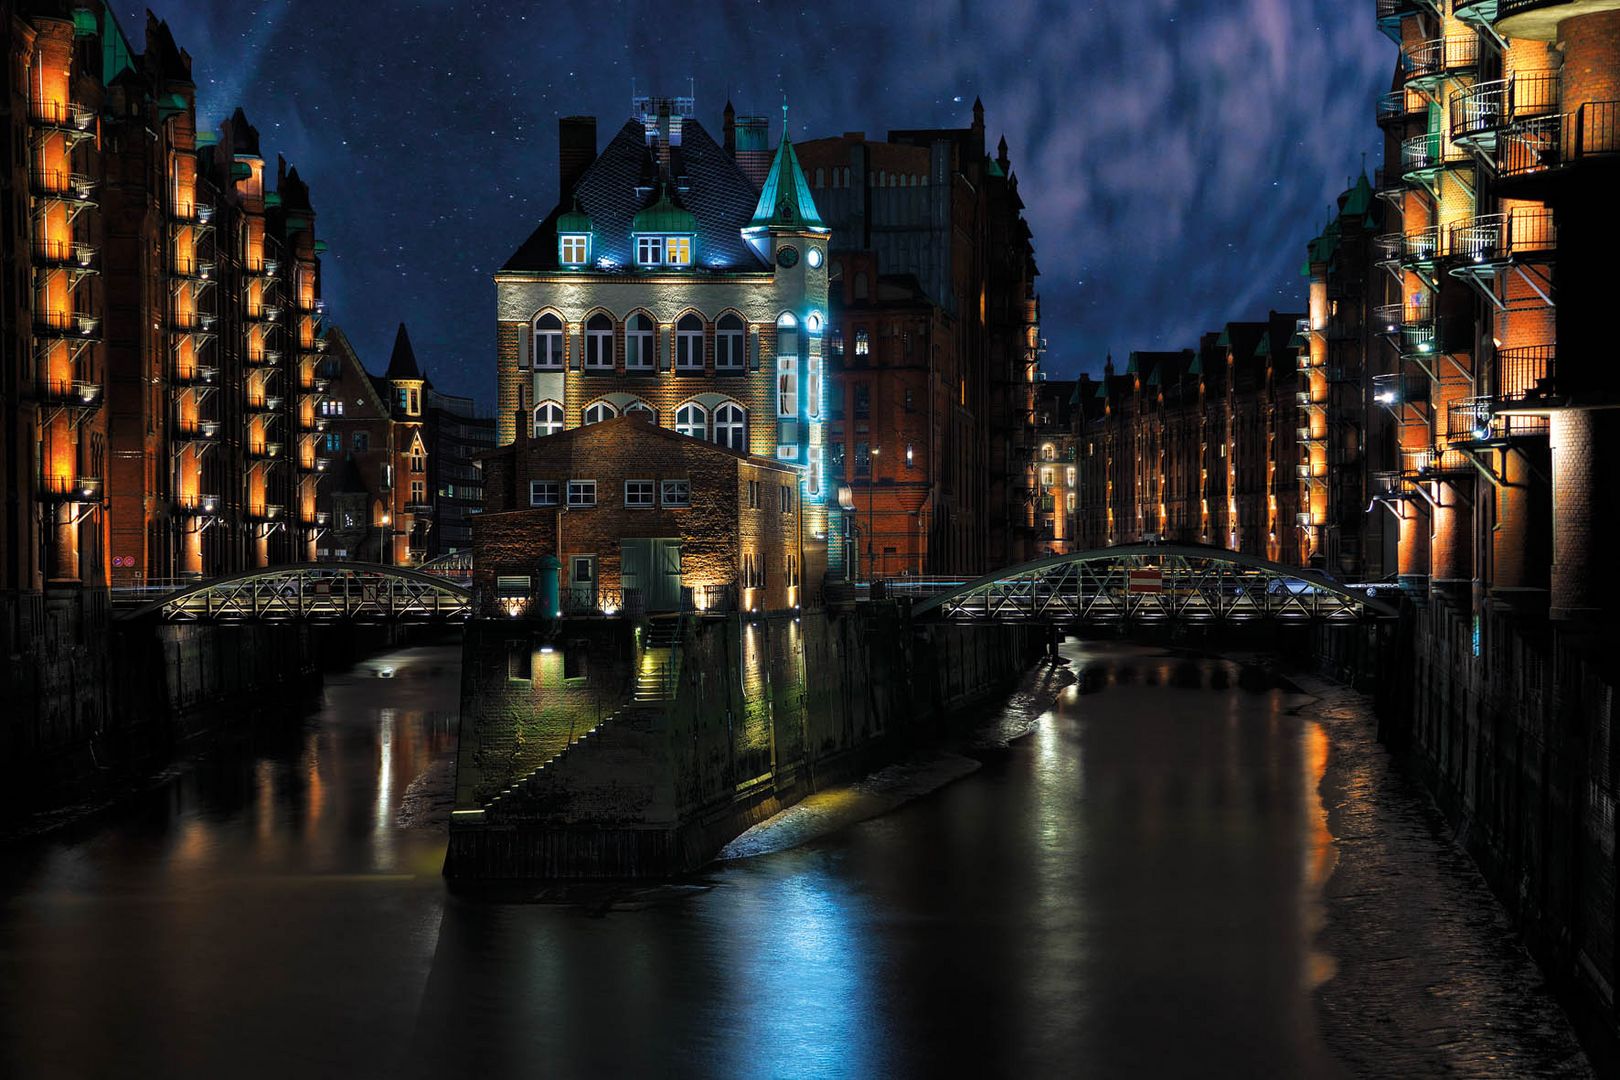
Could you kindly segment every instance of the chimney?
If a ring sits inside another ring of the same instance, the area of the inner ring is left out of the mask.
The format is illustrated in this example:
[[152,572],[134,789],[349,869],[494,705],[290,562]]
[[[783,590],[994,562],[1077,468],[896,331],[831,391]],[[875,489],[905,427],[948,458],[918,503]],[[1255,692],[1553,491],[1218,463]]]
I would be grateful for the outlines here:
[[572,206],[574,189],[583,174],[597,157],[597,141],[596,118],[589,116],[572,116],[559,119],[559,184],[558,201]]
[[735,133],[735,158],[740,169],[757,190],[761,188],[769,173],[772,160],[772,152],[769,142],[769,120],[765,116],[737,117]]
[[736,114],[732,103],[728,100],[723,111],[723,147],[729,156],[735,158],[736,152]]

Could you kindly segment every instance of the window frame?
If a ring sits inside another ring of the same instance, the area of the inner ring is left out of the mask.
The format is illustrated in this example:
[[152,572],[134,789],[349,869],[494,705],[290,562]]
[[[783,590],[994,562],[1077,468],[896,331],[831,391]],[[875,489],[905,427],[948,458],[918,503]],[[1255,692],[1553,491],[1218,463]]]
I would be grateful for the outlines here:
[[[658,485],[659,505],[667,509],[688,509],[692,506],[691,493],[691,482],[689,478],[668,478],[660,480]],[[676,500],[670,498],[671,485],[678,485],[685,492],[684,497]]]
[[664,248],[664,263],[671,266],[690,267],[694,260],[694,237],[690,234],[673,234],[662,237]]
[[[588,426],[615,418],[620,415],[619,411],[612,403],[605,401],[596,401],[588,405],[582,410],[581,419],[581,426]],[[602,414],[595,419],[591,419],[591,414],[599,410]]]
[[[675,429],[678,434],[706,441],[709,431],[708,422],[709,418],[708,411],[695,402],[686,402],[677,408],[675,418]],[[696,420],[695,425],[682,418],[689,414],[695,414]],[[696,431],[686,430],[695,426]]]
[[566,493],[566,506],[570,509],[577,509],[594,508],[597,504],[597,483],[595,479],[568,479]]
[[[734,313],[727,312],[716,321],[715,338],[715,368],[718,373],[736,373],[745,371],[747,366],[747,323]],[[735,323],[735,327],[726,325],[728,321]]]
[[[652,510],[656,508],[657,504],[658,487],[656,481],[650,478],[636,478],[623,480],[623,505],[625,509],[634,510]],[[641,493],[644,485],[645,501],[632,501],[632,485],[636,485],[637,495]]]
[[[565,267],[582,267],[590,262],[591,233],[564,233],[559,236],[559,264]],[[580,258],[569,258],[569,248],[577,246]]]
[[[540,438],[566,431],[566,412],[561,403],[550,398],[537,404],[531,412],[531,437]],[[542,421],[541,413],[544,409],[548,414],[547,420]],[[541,427],[552,429],[542,432]]]
[[[530,507],[557,507],[562,505],[563,497],[562,482],[557,480],[542,480],[530,479],[529,484]],[[541,488],[550,488],[550,501],[543,500],[541,492]]]
[[[749,420],[746,408],[734,401],[727,401],[717,406],[711,413],[711,441],[716,444],[741,453],[748,453]],[[741,445],[733,445],[731,439],[721,439],[721,431],[736,432]]]
[[[566,328],[560,318],[554,314],[549,312],[538,316],[532,328],[533,334],[530,369],[544,371],[554,371],[563,370],[565,366],[566,340]],[[540,362],[541,355],[550,357],[553,350],[548,346],[553,338],[555,346],[555,361]],[[549,343],[542,354],[541,344],[543,340]],[[543,325],[549,319],[555,326]]]
[[[587,319],[585,332],[586,346],[582,366],[584,370],[604,371],[614,369],[616,354],[614,319],[607,314],[599,312]],[[601,324],[606,323],[605,330]]]
[[625,371],[639,373],[651,373],[657,370],[658,324],[644,311],[631,312],[625,322]]
[[[705,368],[705,324],[702,316],[689,311],[677,320],[675,332],[675,354],[673,368],[678,372],[700,373]],[[690,326],[691,322],[697,323],[694,331]]]
[[639,266],[660,266],[664,264],[665,237],[661,235],[637,235],[636,240],[636,261]]

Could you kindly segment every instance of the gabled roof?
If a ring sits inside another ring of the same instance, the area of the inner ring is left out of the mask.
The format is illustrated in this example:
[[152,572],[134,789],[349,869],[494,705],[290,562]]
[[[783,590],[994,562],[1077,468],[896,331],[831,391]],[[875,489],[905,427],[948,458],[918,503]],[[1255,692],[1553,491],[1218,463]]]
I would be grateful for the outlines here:
[[400,322],[385,378],[391,382],[401,380],[422,380],[423,376],[410,342],[405,324]]
[[789,136],[784,132],[771,168],[762,187],[749,228],[825,229],[811,193],[809,184],[800,165]]
[[[564,213],[584,213],[591,223],[593,255],[607,271],[635,265],[631,236],[637,214],[657,201],[656,165],[647,150],[645,128],[639,120],[628,120],[579,179],[573,192],[559,192],[559,203],[503,266],[502,271],[541,271],[558,269],[557,226]],[[758,198],[754,186],[696,119],[687,118],[682,124],[681,145],[669,148],[671,174],[680,203],[693,216],[696,234],[695,269],[760,271],[766,265],[742,240],[741,231],[748,224]]]

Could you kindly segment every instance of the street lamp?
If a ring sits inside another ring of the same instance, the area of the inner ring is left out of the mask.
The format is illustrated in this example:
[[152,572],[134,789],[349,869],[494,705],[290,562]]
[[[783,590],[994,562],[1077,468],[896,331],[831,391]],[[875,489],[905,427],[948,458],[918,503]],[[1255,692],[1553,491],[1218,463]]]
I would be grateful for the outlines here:
[[391,564],[392,560],[390,550],[391,546],[390,514],[385,513],[381,516],[382,540],[380,553],[382,562],[385,566]]
[[875,544],[875,493],[877,460],[881,452],[880,447],[873,445],[870,450],[869,471],[868,481],[869,489],[868,557],[868,567],[869,581],[876,581]]

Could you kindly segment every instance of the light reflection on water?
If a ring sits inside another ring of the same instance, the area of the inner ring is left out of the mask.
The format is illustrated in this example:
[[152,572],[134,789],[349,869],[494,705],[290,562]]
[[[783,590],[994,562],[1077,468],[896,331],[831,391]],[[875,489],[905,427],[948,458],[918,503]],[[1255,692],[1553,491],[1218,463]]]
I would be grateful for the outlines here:
[[[1318,793],[1333,748],[1323,726],[1293,716],[1282,691],[1245,689],[1236,664],[1161,656],[1147,649],[1068,646],[1088,689],[1067,688],[1025,739],[985,756],[981,771],[907,807],[797,849],[727,863],[683,887],[582,894],[569,904],[522,904],[448,893],[439,877],[442,832],[402,825],[401,806],[433,785],[454,752],[458,674],[454,650],[416,648],[330,681],[320,713],[299,730],[221,747],[121,815],[0,855],[0,1075],[693,1076],[1066,1075],[1333,1076],[1310,993],[1334,966],[1314,945],[1335,849]],[[397,669],[391,680],[371,674],[380,662]]]

